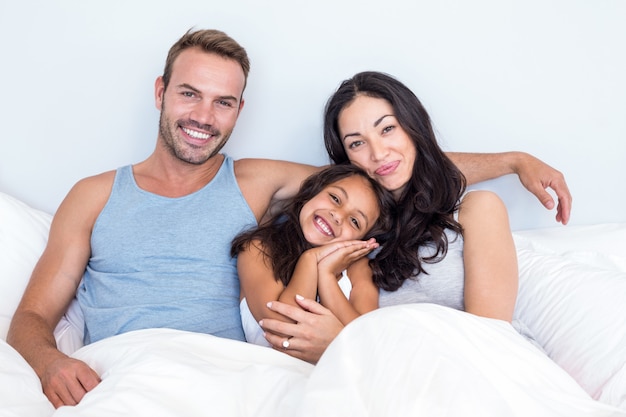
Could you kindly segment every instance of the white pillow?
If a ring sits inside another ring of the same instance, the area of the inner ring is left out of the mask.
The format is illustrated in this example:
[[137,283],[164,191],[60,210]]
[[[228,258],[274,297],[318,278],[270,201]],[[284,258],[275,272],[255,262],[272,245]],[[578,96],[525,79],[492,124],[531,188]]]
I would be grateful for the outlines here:
[[518,248],[518,257],[520,277],[520,287],[516,309],[516,316],[527,325],[551,358],[571,374],[592,397],[609,404],[626,408],[626,272],[616,269],[599,268],[589,264],[575,261],[573,257],[539,252],[521,244]]
[[542,253],[550,253],[562,255],[575,261],[595,266],[604,269],[615,269],[626,272],[626,223],[600,223],[602,224],[546,228],[521,231],[514,232],[515,242],[517,247],[529,248]]
[[6,336],[11,319],[24,291],[34,267],[45,246],[52,216],[42,211],[35,209],[16,199],[4,193],[0,193],[0,338],[6,341]]

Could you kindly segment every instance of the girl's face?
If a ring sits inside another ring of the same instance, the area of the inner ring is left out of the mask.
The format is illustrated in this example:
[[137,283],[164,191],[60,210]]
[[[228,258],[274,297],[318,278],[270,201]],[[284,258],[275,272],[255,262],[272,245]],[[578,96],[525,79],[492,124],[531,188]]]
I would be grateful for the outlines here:
[[356,97],[353,101],[340,112],[338,120],[339,133],[348,157],[353,164],[359,166],[384,187],[398,197],[411,178],[417,153],[415,146],[408,134],[401,127],[396,118],[391,104],[385,100],[361,95]]
[[357,239],[363,239],[376,222],[380,213],[377,198],[373,189],[366,179],[358,175],[353,175],[330,184],[303,206],[299,218],[300,223],[305,239],[314,246],[319,246],[336,241],[341,241]]

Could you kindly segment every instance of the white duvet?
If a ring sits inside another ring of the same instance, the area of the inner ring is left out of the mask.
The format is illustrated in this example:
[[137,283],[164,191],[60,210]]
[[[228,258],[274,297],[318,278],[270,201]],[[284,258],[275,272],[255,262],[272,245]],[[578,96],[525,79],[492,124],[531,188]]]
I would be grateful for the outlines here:
[[348,326],[332,344],[316,367],[271,349],[212,336],[165,329],[142,330],[113,337],[81,348],[73,356],[85,361],[101,375],[103,381],[76,406],[53,409],[42,394],[37,377],[8,345],[2,343],[1,416],[79,416],[83,417],[142,416],[400,416],[418,415],[439,416],[625,416],[626,412],[595,401],[561,368],[517,333],[508,323],[486,319],[438,306],[422,304],[384,308],[362,317]]

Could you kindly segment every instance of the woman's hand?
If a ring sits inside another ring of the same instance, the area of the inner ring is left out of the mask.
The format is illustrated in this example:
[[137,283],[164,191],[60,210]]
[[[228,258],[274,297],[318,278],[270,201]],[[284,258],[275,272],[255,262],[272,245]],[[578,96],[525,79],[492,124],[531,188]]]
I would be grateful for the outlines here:
[[[333,315],[331,311],[314,301],[300,296],[295,296],[296,301],[301,308],[277,301],[271,302],[268,308],[292,319],[295,323],[289,323],[273,319],[262,319],[259,324],[266,332],[265,336],[268,341],[275,349],[283,351],[291,356],[315,364],[329,345],[343,328],[342,323]],[[276,334],[290,335],[288,337],[280,336]],[[283,343],[287,341],[287,349]]]

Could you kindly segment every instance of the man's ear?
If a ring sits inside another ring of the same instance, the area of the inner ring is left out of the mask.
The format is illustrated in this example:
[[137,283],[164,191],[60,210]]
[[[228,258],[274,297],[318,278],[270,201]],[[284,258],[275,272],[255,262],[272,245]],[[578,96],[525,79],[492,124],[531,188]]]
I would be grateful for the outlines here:
[[160,111],[162,110],[163,98],[165,90],[165,88],[164,81],[162,76],[158,76],[155,82],[154,92],[155,98],[155,107]]
[[238,115],[240,114],[244,106],[245,102],[245,101],[242,96],[239,106],[238,111]]

